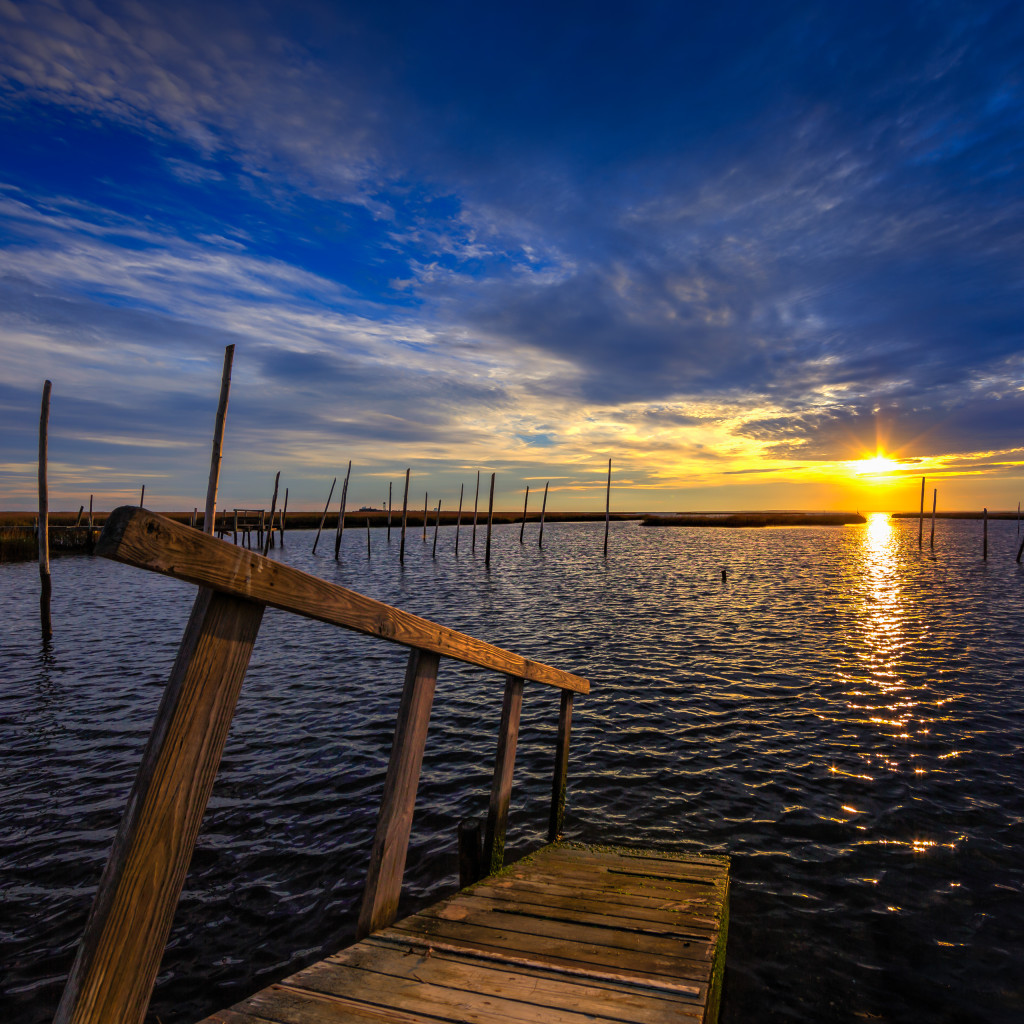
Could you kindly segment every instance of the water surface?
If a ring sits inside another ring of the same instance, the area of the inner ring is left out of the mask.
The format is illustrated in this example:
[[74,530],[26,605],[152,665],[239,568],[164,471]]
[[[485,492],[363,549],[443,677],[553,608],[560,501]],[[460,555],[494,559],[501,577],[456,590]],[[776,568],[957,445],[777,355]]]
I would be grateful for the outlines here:
[[[934,553],[918,550],[916,523],[874,517],[863,527],[721,530],[612,524],[609,558],[602,558],[603,524],[548,524],[542,552],[532,524],[521,547],[518,526],[496,527],[490,570],[463,529],[456,561],[453,528],[441,530],[437,556],[412,532],[403,569],[383,533],[347,530],[339,562],[330,543],[311,554],[312,534],[292,533],[275,555],[303,569],[591,679],[592,693],[576,700],[566,824],[568,838],[731,854],[734,880],[723,1021],[1018,1021],[1024,1019],[1024,821],[1022,587],[1015,522],[990,523],[990,561],[980,560],[980,523],[941,521]],[[149,1013],[164,1024],[196,1020],[352,940],[406,659],[403,649],[270,610],[265,617]],[[99,559],[78,556],[53,561],[55,640],[38,642],[38,576],[34,565],[0,565],[0,888],[0,1001],[6,1019],[43,1022],[52,1015],[191,605],[195,588]],[[403,912],[456,887],[456,825],[462,817],[485,814],[502,694],[501,678],[443,660],[411,840]],[[510,823],[511,851],[525,851],[545,838],[558,692],[527,684]]]

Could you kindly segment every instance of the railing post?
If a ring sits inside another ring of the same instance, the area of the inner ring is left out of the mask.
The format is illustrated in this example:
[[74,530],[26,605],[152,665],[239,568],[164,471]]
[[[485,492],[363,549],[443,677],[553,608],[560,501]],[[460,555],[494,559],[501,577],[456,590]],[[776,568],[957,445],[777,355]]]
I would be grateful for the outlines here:
[[55,1024],[139,1024],[144,1017],[242,683],[263,614],[263,604],[200,589],[155,720],[139,770],[105,868],[72,970],[54,1020]]
[[487,872],[493,874],[502,868],[504,861],[504,852],[507,822],[524,686],[524,678],[508,675],[506,679],[496,757],[486,828],[484,863]]
[[566,793],[570,735],[573,700],[574,695],[572,691],[562,689],[556,743],[556,750],[552,784],[552,798],[549,821],[548,842],[556,842],[561,835],[563,824]]
[[406,858],[413,811],[439,663],[438,654],[413,648],[410,653],[367,878],[357,929],[359,939],[392,923],[396,916]]

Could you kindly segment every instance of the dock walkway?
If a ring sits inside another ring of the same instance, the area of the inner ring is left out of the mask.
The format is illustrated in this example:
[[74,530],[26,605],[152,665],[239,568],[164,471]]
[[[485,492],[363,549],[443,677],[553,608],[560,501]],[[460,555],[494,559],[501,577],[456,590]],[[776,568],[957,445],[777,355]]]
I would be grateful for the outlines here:
[[512,1021],[558,1024],[611,1021],[622,1022],[714,1021],[717,1017],[727,933],[728,859],[556,843],[407,918],[205,1020],[201,1024],[352,1024],[370,1022],[401,1024]]

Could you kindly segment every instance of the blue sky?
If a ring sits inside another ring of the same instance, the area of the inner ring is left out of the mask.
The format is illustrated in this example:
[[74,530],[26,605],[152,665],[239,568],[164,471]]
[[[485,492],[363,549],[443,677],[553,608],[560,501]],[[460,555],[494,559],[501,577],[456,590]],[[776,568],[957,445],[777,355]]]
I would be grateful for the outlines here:
[[[151,508],[202,506],[224,345],[237,345],[220,503],[267,504],[277,469],[297,508],[321,505],[332,477],[353,459],[352,501],[374,505],[411,465],[417,494],[428,488],[450,506],[478,469],[498,472],[498,505],[515,508],[524,486],[552,480],[552,508],[600,506],[607,457],[614,458],[618,508],[914,507],[922,472],[939,483],[945,505],[1013,507],[1023,491],[1024,9],[1013,3],[810,4],[146,3],[0,2],[0,430],[0,508],[33,507],[38,404],[44,377],[52,379],[51,482],[57,506],[75,508],[93,492],[103,507],[134,499],[144,482]],[[883,477],[860,476],[849,466],[882,446],[899,464]]]

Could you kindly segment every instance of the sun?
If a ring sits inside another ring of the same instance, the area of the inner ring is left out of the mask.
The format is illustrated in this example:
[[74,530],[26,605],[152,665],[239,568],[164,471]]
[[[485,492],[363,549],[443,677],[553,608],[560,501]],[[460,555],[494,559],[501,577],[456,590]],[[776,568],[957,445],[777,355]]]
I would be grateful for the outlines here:
[[880,453],[876,453],[873,457],[864,458],[849,464],[857,475],[866,476],[882,476],[890,474],[899,468],[898,462]]

